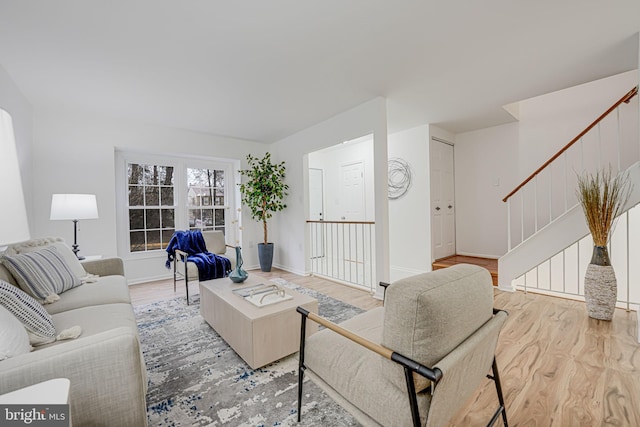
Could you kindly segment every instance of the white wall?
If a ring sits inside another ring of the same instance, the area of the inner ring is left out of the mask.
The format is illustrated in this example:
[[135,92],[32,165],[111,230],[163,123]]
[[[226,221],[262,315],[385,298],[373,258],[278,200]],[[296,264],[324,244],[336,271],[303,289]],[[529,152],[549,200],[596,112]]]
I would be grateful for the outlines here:
[[[13,123],[19,165],[21,176],[26,208],[32,236],[33,236],[33,220],[32,216],[33,196],[32,161],[31,163],[32,143],[32,118],[33,114],[32,107],[27,99],[6,72],[2,66],[0,66],[0,107],[11,114]],[[3,183],[3,185],[11,185],[11,183]]]
[[[546,94],[519,102],[520,127],[519,132],[519,175],[522,180],[532,173],[548,159],[564,146],[634,86],[638,84],[637,70],[634,70],[552,93]],[[609,140],[608,144],[614,144],[614,140]],[[622,114],[627,109],[622,108]],[[628,129],[622,129],[623,133]]]
[[[65,111],[36,109],[34,116],[33,151],[33,205],[32,236],[60,236],[69,242],[73,242],[73,228],[71,222],[48,220],[52,193],[96,193],[100,219],[80,221],[78,239],[82,253],[86,255],[99,254],[106,256],[117,256],[116,209],[116,198],[114,156],[115,147],[159,153],[171,153],[242,159],[241,167],[246,167],[245,157],[248,152],[259,156],[267,149],[264,144],[165,127]],[[125,259],[127,277],[130,282],[135,282],[169,276],[169,271],[164,268],[165,253],[142,259]],[[260,228],[244,214],[244,242],[260,241]],[[258,265],[257,254],[250,251],[243,251],[246,267]]]
[[456,135],[455,155],[456,215],[456,244],[458,254],[497,258],[507,252],[507,211],[502,199],[512,187],[517,184],[517,164],[514,160],[518,155],[518,123],[513,123]]
[[287,168],[287,182],[290,187],[290,194],[287,200],[288,208],[274,216],[273,226],[275,247],[274,265],[296,273],[303,274],[310,271],[306,254],[307,231],[306,224],[308,205],[307,155],[312,152],[369,134],[373,134],[376,238],[376,270],[377,280],[389,280],[388,233],[387,168],[387,152],[386,101],[382,98],[377,98],[272,144],[270,148],[278,161],[285,160]]
[[334,221],[342,220],[344,209],[341,202],[341,167],[346,164],[362,162],[364,170],[363,182],[365,199],[364,204],[364,217],[359,219],[346,218],[346,220],[374,221],[375,217],[374,177],[373,137],[367,137],[345,144],[341,144],[308,154],[308,160],[309,168],[323,169],[324,208],[323,220]]
[[411,185],[406,193],[402,197],[389,201],[389,224],[390,264],[391,282],[399,279],[424,272],[431,271],[431,241],[430,206],[429,151],[429,127],[425,125],[389,135],[388,148],[388,158],[400,158],[406,161],[410,166],[412,175]]

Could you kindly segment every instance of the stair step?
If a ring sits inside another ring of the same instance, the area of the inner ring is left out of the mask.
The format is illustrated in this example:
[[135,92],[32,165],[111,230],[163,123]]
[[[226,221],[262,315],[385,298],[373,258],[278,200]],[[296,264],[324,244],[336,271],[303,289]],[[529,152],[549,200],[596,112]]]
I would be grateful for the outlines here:
[[477,265],[485,268],[490,272],[494,286],[498,286],[498,260],[494,259],[477,257],[460,255],[454,255],[433,261],[432,265],[432,269],[435,270],[446,268],[454,265],[463,263]]

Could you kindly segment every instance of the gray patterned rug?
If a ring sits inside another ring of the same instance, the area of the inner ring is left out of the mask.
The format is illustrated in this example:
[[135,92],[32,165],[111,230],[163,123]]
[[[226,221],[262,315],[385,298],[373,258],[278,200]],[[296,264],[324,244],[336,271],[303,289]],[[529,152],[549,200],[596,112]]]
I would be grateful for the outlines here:
[[[297,353],[257,370],[251,369],[203,319],[199,313],[199,295],[195,295],[192,305],[187,306],[183,297],[134,308],[149,379],[147,398],[149,426],[355,426],[359,425],[352,417],[310,381],[305,382],[301,424],[297,424]],[[336,322],[346,320],[363,310],[308,289],[299,287],[280,279],[271,280],[309,295],[319,300],[319,314]]]

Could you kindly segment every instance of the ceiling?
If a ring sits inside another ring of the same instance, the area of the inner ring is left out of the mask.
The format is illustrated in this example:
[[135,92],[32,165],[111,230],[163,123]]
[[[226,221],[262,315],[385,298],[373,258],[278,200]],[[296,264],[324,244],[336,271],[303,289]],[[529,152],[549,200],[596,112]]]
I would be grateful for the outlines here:
[[640,7],[639,0],[487,0],[483,1],[295,0],[112,0],[0,0],[0,63],[35,108],[68,109],[271,143],[378,96],[387,97],[389,129],[393,131],[431,122],[455,133],[504,123],[514,119],[500,107],[505,104],[637,68]]

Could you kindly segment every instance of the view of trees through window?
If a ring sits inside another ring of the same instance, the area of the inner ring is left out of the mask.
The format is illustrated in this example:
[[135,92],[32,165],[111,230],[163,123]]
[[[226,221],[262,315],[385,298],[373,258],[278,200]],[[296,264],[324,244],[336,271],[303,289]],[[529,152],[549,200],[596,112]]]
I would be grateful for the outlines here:
[[220,230],[224,232],[225,228],[225,211],[224,207],[225,203],[225,179],[224,170],[216,170],[205,168],[187,168],[187,202],[189,229],[214,230]]
[[[128,217],[129,235],[129,252],[140,252],[165,249],[176,229],[225,230],[225,171],[221,169],[197,168],[175,168],[171,166],[127,162]],[[186,204],[180,201],[176,192],[176,185],[181,185],[186,191]],[[176,218],[186,218],[178,224]]]
[[168,166],[128,163],[127,167],[128,189],[128,206],[130,245],[130,251],[135,252],[162,249],[166,247],[175,230],[175,206],[174,167]]

